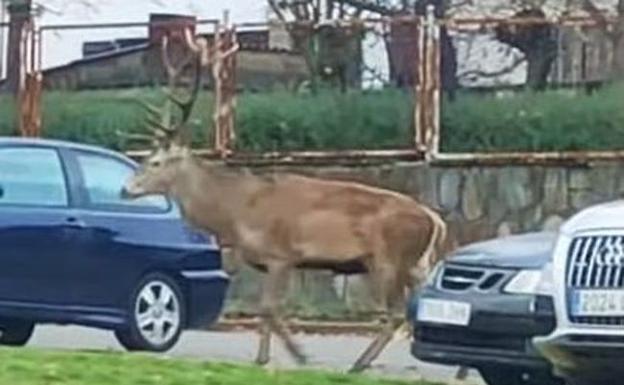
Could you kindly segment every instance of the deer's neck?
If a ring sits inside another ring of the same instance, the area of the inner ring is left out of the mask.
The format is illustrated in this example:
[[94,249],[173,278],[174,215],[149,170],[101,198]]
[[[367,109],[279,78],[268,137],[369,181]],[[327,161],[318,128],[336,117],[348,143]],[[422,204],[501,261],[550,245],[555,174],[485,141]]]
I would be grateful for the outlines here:
[[249,200],[262,186],[262,181],[257,177],[250,175],[239,175],[224,171],[217,172],[201,165],[196,159],[189,159],[183,170],[179,173],[172,192],[173,197],[177,200],[180,205],[186,220],[194,226],[217,234],[224,243],[235,241],[236,224],[245,216],[245,205]]

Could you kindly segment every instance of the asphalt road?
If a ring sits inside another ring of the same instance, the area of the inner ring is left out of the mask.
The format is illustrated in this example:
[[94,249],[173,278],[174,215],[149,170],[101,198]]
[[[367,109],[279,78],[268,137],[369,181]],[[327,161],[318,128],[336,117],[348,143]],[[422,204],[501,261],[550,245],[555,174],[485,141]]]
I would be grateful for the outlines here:
[[[223,362],[249,362],[253,360],[257,345],[257,338],[254,332],[187,332],[183,336],[179,344],[167,354],[176,357]],[[298,335],[297,338],[311,359],[309,367],[345,371],[369,342],[369,338],[349,335],[331,336]],[[453,378],[457,368],[432,365],[418,362],[409,355],[409,341],[399,341],[391,344],[369,372],[374,375],[415,379],[421,378],[448,383],[456,383]],[[88,350],[118,350],[122,349],[110,332],[77,327],[39,326],[29,346],[57,349]],[[279,368],[292,368],[296,367],[285,352],[280,344],[274,343],[272,353],[273,360],[271,366]],[[482,385],[483,383],[475,372],[471,372],[469,378],[462,384]]]

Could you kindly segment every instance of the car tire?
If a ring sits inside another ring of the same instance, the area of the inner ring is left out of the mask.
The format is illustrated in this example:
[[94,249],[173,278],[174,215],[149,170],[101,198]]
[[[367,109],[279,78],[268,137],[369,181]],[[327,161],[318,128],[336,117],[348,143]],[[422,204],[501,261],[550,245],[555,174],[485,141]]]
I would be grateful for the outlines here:
[[129,351],[165,352],[169,350],[177,343],[184,328],[186,314],[184,298],[178,284],[172,279],[164,274],[154,273],[144,277],[133,292],[127,309],[128,315],[128,325],[115,331],[116,338],[123,347]]
[[26,345],[32,336],[34,331],[35,325],[33,322],[13,319],[0,319],[0,345],[17,347]]
[[492,366],[478,369],[486,384],[491,385],[564,385],[564,381],[556,377],[546,370],[541,371],[533,370],[524,370],[500,365],[502,366]]

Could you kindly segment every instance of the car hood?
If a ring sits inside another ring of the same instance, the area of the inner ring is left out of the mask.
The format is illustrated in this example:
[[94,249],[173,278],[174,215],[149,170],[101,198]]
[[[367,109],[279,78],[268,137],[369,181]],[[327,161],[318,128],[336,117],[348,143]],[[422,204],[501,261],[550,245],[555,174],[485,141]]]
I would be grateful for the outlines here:
[[451,262],[465,264],[472,264],[485,266],[527,268],[540,268],[552,260],[552,252],[556,239],[557,234],[554,232],[541,232],[537,233],[530,233],[505,237],[471,244],[461,248],[454,252],[447,260]]
[[619,200],[590,207],[581,211],[569,219],[562,227],[562,232],[572,236],[575,232],[598,230],[624,230],[624,200]]

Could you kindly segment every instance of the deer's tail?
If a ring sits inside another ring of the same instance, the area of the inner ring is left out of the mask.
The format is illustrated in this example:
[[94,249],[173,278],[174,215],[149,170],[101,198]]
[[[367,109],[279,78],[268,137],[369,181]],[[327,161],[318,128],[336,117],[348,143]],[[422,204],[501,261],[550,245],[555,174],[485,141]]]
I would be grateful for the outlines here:
[[422,282],[435,265],[443,256],[448,234],[448,230],[446,224],[439,214],[426,206],[422,206],[423,210],[427,213],[431,220],[433,226],[430,239],[427,247],[417,263],[415,271],[412,272],[412,276],[418,281]]

